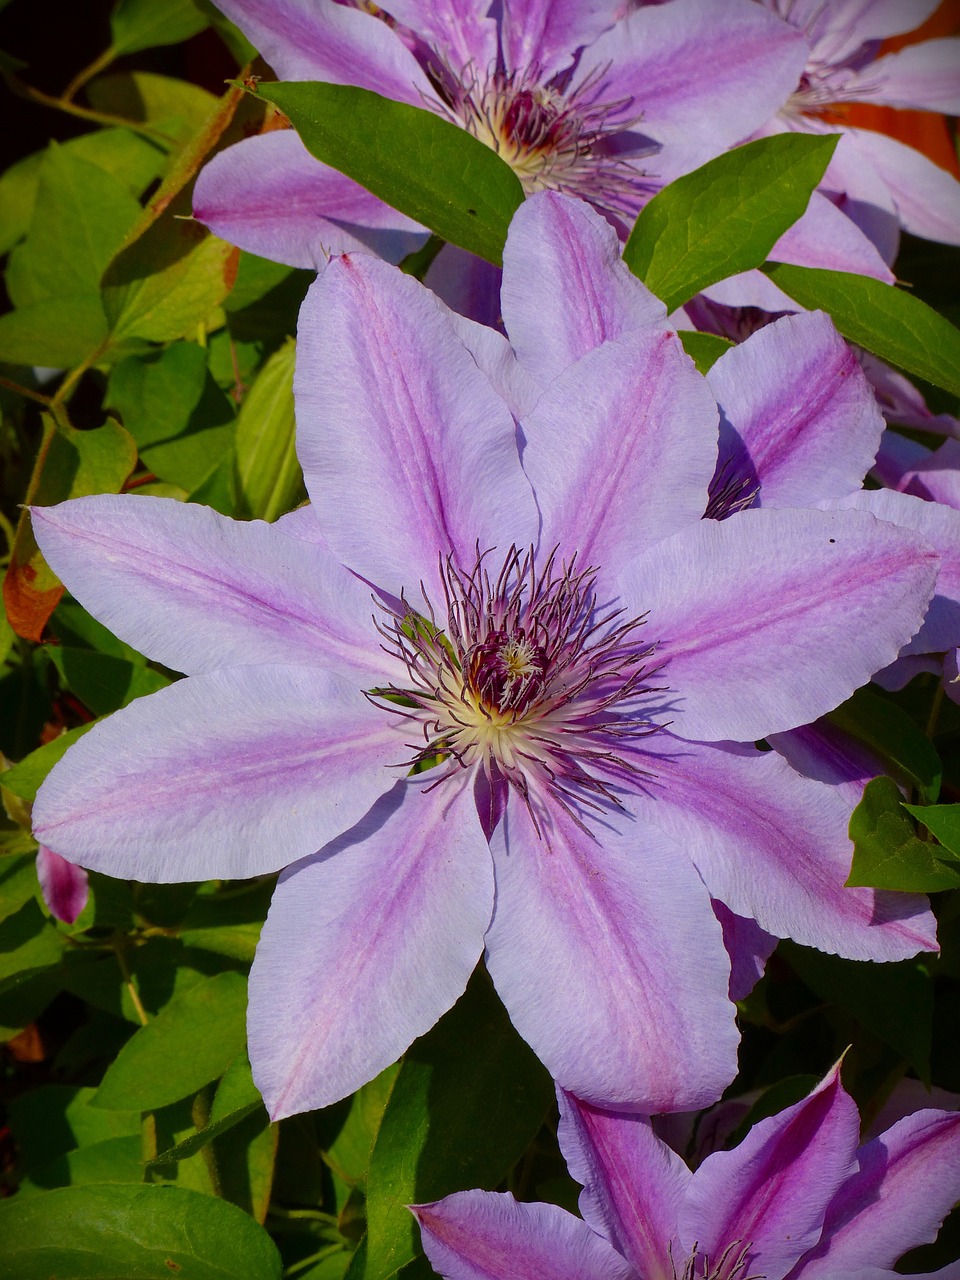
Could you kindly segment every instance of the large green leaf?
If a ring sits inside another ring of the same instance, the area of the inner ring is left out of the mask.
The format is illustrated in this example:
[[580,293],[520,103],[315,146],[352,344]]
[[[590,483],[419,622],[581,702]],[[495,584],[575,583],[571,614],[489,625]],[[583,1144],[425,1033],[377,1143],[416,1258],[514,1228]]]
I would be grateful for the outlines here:
[[956,394],[960,394],[960,331],[939,313],[911,294],[873,279],[855,274],[771,263],[764,269],[777,286],[807,309],[820,308],[828,312],[839,330],[846,338],[905,371]]
[[153,1110],[190,1095],[223,1073],[245,1044],[246,980],[234,972],[223,972],[193,986],[169,1002],[160,1013],[130,1039],[108,1069],[95,1096],[94,1105],[107,1108]]
[[838,143],[836,135],[811,135],[789,132],[746,144],[721,156],[669,184],[649,202],[641,212],[624,249],[624,261],[673,310],[700,290],[729,276],[762,265],[779,237],[801,217]]
[[850,820],[850,836],[854,843],[854,856],[847,885],[922,892],[929,892],[960,887],[960,868],[936,858],[937,846],[919,839],[902,803],[902,797],[894,781],[886,777],[877,777],[867,784],[861,802],[854,810]]
[[405,1056],[385,1110],[370,1161],[367,1182],[367,1233],[364,1271],[357,1261],[350,1271],[351,1280],[386,1280],[420,1255],[419,1231],[405,1205],[430,1200],[459,1189],[496,1187],[530,1144],[553,1101],[553,1089],[543,1068],[513,1028],[486,975],[478,971],[461,1000],[428,1035],[415,1043]]
[[72,296],[48,297],[0,315],[0,348],[5,363],[56,368],[66,368],[81,364],[104,344],[107,334],[107,326],[99,296],[82,294]]
[[892,700],[862,688],[828,716],[829,721],[867,746],[890,773],[906,785],[916,787],[925,799],[932,801],[937,798],[941,780],[942,766],[936,749],[910,716]]
[[67,731],[33,751],[21,761],[0,775],[0,785],[25,800],[32,802],[40,785],[53,767],[62,757],[70,746],[93,725],[88,723]]
[[500,266],[502,253],[510,220],[524,199],[523,187],[511,168],[491,149],[459,127],[432,112],[394,101],[358,87],[314,82],[284,82],[263,84],[259,92],[288,116],[310,153],[349,176],[393,207],[415,219],[440,236]]
[[0,1280],[123,1280],[168,1280],[177,1273],[195,1280],[280,1280],[281,1256],[267,1233],[246,1213],[221,1199],[176,1187],[114,1184],[62,1188],[20,1200],[17,1196],[0,1205]]
[[264,1110],[260,1094],[253,1082],[249,1063],[245,1052],[232,1062],[218,1085],[206,1124],[193,1135],[186,1138],[175,1146],[162,1152],[150,1162],[151,1167],[173,1163],[187,1158],[255,1112]]

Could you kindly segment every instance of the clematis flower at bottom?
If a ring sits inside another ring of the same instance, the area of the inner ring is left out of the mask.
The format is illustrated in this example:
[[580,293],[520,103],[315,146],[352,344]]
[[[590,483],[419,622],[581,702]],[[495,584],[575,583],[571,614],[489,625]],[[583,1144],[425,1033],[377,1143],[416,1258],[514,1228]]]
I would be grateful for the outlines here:
[[[563,1086],[595,1103],[648,1113],[695,1108],[715,1099],[736,1072],[736,1035],[726,940],[760,929],[857,958],[894,960],[935,948],[935,923],[922,896],[847,888],[849,806],[752,743],[823,716],[892,660],[923,622],[940,560],[924,538],[859,511],[753,510],[702,520],[717,462],[718,405],[674,334],[647,326],[566,361],[564,296],[518,246],[544,210],[562,211],[568,237],[586,206],[543,192],[518,212],[505,259],[505,297],[541,299],[529,367],[500,334],[454,316],[420,283],[374,258],[347,254],[321,272],[300,313],[296,382],[298,448],[312,504],[272,525],[232,521],[197,505],[131,495],[87,497],[32,513],[42,552],[82,605],[128,642],[187,678],[118,712],[75,743],[45,781],[32,812],[39,839],[72,862],[111,874],[149,881],[259,876],[283,869],[251,972],[249,1038],[254,1077],[274,1117],[335,1102],[386,1067],[455,1002],[481,955],[516,1027]],[[508,304],[508,329],[522,335],[524,319]]]
[[[960,1114],[927,1109],[908,1116],[860,1147],[857,1106],[843,1088],[837,1066],[806,1099],[755,1124],[737,1148],[710,1154],[694,1172],[655,1134],[647,1117],[601,1111],[561,1091],[559,1141],[573,1176],[583,1187],[579,1202],[582,1220],[551,1204],[519,1203],[509,1195],[469,1190],[411,1209],[420,1223],[425,1253],[444,1280],[686,1280],[893,1280],[895,1263],[905,1251],[933,1240],[942,1221],[960,1195]],[[934,1273],[940,1280],[957,1280],[960,1263]]]

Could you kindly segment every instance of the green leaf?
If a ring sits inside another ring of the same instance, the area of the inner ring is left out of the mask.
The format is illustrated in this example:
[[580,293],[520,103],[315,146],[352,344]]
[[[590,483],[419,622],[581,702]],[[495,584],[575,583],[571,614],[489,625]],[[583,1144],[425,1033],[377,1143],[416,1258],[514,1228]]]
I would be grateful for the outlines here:
[[238,974],[225,971],[191,987],[168,1003],[149,1023],[134,1034],[105,1073],[93,1104],[104,1108],[153,1110],[188,1096],[222,1074],[245,1044],[246,980]]
[[272,521],[290,510],[307,497],[302,472],[295,450],[295,422],[293,392],[293,377],[296,348],[293,340],[289,340],[269,358],[245,397],[238,418],[235,444],[237,476],[238,516],[245,519],[256,518]]
[[[24,855],[5,859],[0,865],[0,923],[23,907],[25,903],[36,897],[38,886],[35,856]],[[0,786],[4,778],[0,774]]]
[[182,145],[202,124],[217,105],[216,97],[201,87],[184,80],[142,71],[127,71],[99,77],[86,90],[92,104],[97,110],[127,119],[155,125],[154,132],[167,147]]
[[182,341],[144,357],[130,357],[118,363],[111,373],[105,403],[120,413],[124,423],[136,441],[143,463],[160,478],[190,490],[202,484],[228,452],[233,442],[237,421],[232,403],[211,378],[207,366],[207,352],[196,343]]
[[472,979],[465,995],[434,1029],[410,1048],[405,1056],[385,1110],[371,1157],[367,1180],[366,1270],[361,1273],[369,1280],[385,1280],[420,1255],[419,1233],[406,1204],[431,1200],[459,1189],[495,1187],[523,1154],[540,1127],[554,1098],[548,1075],[513,1028],[485,973],[479,971]]
[[0,348],[6,363],[59,369],[73,367],[83,362],[104,344],[107,334],[107,327],[99,297],[94,294],[43,299],[0,316]]
[[68,731],[32,752],[21,761],[0,775],[0,784],[21,798],[30,802],[35,799],[37,790],[55,764],[62,758],[69,746],[92,727],[92,723],[82,725]]
[[310,153],[349,176],[386,202],[427,227],[441,237],[500,266],[509,222],[525,198],[521,183],[508,165],[491,149],[458,126],[429,111],[390,100],[368,90],[352,86],[312,82],[264,83],[259,92],[288,116]]
[[35,900],[30,900],[19,910],[0,923],[0,991],[5,993],[16,988],[35,973],[58,965],[62,955],[65,940],[58,930],[50,924]]
[[175,1187],[113,1184],[63,1188],[21,1200],[15,1197],[0,1205],[0,1280],[123,1280],[167,1280],[179,1273],[194,1280],[281,1280],[281,1256],[267,1233],[243,1211],[220,1199]]
[[113,656],[67,646],[50,647],[50,657],[66,688],[70,690],[97,716],[109,714],[137,698],[156,691],[170,683],[169,678],[157,671]]
[[264,1111],[260,1094],[253,1082],[249,1062],[244,1052],[227,1069],[217,1088],[207,1124],[193,1135],[164,1151],[148,1163],[148,1167],[167,1165],[187,1158],[258,1110]]
[[868,782],[861,801],[851,815],[849,830],[854,844],[854,857],[846,885],[921,892],[932,892],[960,886],[960,870],[938,859],[935,846],[918,838],[913,824],[904,811],[901,795],[894,781],[886,777],[878,777]]
[[860,689],[845,703],[828,715],[830,723],[867,746],[899,782],[916,787],[925,799],[932,802],[938,796],[942,773],[942,765],[936,749],[910,716],[892,700],[865,689]]
[[34,1174],[21,1182],[17,1196],[41,1194],[44,1189],[94,1183],[142,1183],[144,1168],[141,1153],[141,1137],[137,1134],[132,1136],[108,1138],[99,1143],[77,1149],[59,1156],[38,1168]]
[[801,979],[816,995],[848,1013],[868,1031],[898,1052],[929,1086],[929,1064],[933,1011],[933,987],[930,976],[921,961],[909,960],[897,963],[881,963],[848,960],[786,942],[779,945],[778,954],[783,956]]
[[960,804],[916,806],[904,803],[902,806],[927,828],[951,855],[960,858]]
[[111,16],[112,54],[116,57],[154,47],[179,43],[202,31],[208,24],[208,20],[191,0],[120,0]]
[[267,879],[238,886],[234,884],[219,892],[200,892],[192,902],[181,923],[181,939],[184,945],[247,962],[252,960],[273,891],[274,880]]
[[139,202],[118,179],[53,143],[41,161],[34,213],[26,240],[13,251],[7,273],[7,289],[15,306],[26,306],[51,298],[97,296],[100,278],[106,266],[141,212]]
[[821,308],[828,313],[843,336],[910,374],[916,375],[955,394],[960,394],[960,331],[946,319],[919,299],[901,289],[855,274],[771,263],[764,269],[778,287],[807,309]]
[[754,141],[721,155],[698,169],[673,181],[652,199],[641,212],[624,249],[624,261],[672,311],[702,289],[729,276],[762,265],[779,237],[801,217],[837,145],[837,135],[812,135],[790,132]]
[[678,334],[685,351],[693,360],[699,373],[706,374],[721,356],[734,345],[731,341],[717,335],[682,329]]
[[139,1142],[141,1123],[140,1111],[123,1112],[98,1110],[89,1105],[96,1090],[56,1084],[44,1084],[9,1101],[9,1122],[17,1143],[23,1169],[31,1173],[75,1149],[100,1144],[104,1141],[120,1137],[136,1137]]

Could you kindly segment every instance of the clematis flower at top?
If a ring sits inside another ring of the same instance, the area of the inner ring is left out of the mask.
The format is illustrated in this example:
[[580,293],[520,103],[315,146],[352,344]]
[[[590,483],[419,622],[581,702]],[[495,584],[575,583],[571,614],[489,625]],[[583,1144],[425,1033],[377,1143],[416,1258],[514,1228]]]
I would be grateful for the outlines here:
[[719,453],[716,399],[664,323],[664,309],[623,267],[606,223],[582,203],[548,192],[530,198],[514,219],[505,257],[503,312],[514,343],[452,313],[421,284],[377,259],[354,253],[333,260],[313,284],[301,311],[296,386],[299,453],[312,503],[273,524],[234,522],[203,507],[138,496],[95,496],[32,511],[42,552],[82,604],[125,640],[188,677],[105,719],[69,750],[37,794],[33,823],[42,843],[77,864],[142,881],[258,876],[284,867],[251,971],[249,1037],[255,1079],[275,1117],[333,1102],[379,1072],[457,1000],[481,954],[516,1027],[563,1086],[596,1104],[650,1112],[694,1108],[714,1099],[736,1073],[736,1038],[725,937],[743,924],[860,959],[895,960],[935,946],[935,924],[923,897],[844,887],[850,855],[844,798],[752,743],[817,718],[890,662],[921,624],[937,578],[938,556],[921,536],[857,510],[733,509],[724,520],[702,520]]
[[[802,72],[807,48],[804,36],[749,0],[676,0],[668,6],[625,14],[623,0],[593,0],[589,3],[518,0],[392,0],[382,6],[321,0],[218,0],[218,7],[247,34],[280,78],[351,84],[441,115],[489,145],[514,169],[528,194],[548,188],[583,197],[628,227],[647,198],[661,186],[746,138],[768,120],[787,98]],[[423,229],[341,174],[312,158],[291,129],[246,139],[221,153],[201,172],[194,195],[194,213],[218,234],[241,247],[294,266],[316,267],[329,255],[365,245],[392,261],[414,248]]]
[[[931,1241],[960,1193],[960,1115],[927,1108],[899,1120],[883,1134],[859,1146],[859,1115],[835,1068],[806,1099],[756,1123],[735,1149],[711,1153],[694,1172],[656,1135],[647,1117],[603,1112],[561,1091],[559,1141],[573,1176],[584,1186],[579,1200],[582,1220],[551,1204],[519,1203],[510,1195],[478,1191],[459,1192],[433,1204],[414,1206],[428,1260],[445,1280],[508,1280],[520,1276],[559,1280],[894,1280],[896,1260],[908,1250]],[[956,1280],[960,1267],[956,1262],[919,1280]]]

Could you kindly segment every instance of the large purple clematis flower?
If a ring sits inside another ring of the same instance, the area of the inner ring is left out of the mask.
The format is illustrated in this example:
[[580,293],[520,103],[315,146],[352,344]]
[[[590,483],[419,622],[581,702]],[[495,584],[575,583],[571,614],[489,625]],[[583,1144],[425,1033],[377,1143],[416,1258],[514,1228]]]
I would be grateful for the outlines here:
[[[876,1138],[859,1147],[859,1115],[835,1068],[805,1100],[755,1124],[737,1148],[711,1153],[693,1173],[655,1133],[647,1117],[601,1111],[561,1091],[559,1140],[573,1177],[584,1186],[580,1198],[582,1220],[551,1204],[518,1203],[508,1194],[474,1191],[457,1193],[433,1204],[414,1206],[428,1260],[445,1280],[509,1280],[519,1276],[554,1280],[893,1280],[895,1262],[909,1249],[931,1241],[960,1193],[960,1115],[926,1108],[906,1117]],[[934,1274],[942,1280],[955,1280],[960,1268],[956,1263]]]
[[[666,7],[626,13],[622,0],[508,0],[496,7],[487,0],[394,0],[379,7],[315,0],[219,0],[219,7],[245,32],[281,78],[353,84],[443,115],[492,147],[514,169],[528,194],[547,188],[581,196],[627,227],[654,190],[752,134],[782,105],[802,72],[807,44],[800,33],[748,0],[676,0]],[[366,244],[394,260],[412,247],[416,224],[387,208],[351,180],[313,159],[290,130],[244,140],[215,158],[200,175],[194,198],[194,213],[220,235],[246,249],[296,266],[317,267],[328,255]]]
[[[515,218],[505,256],[503,314],[514,343],[454,314],[415,280],[363,254],[334,259],[311,289],[301,314],[296,385],[299,451],[312,504],[271,526],[230,521],[202,507],[131,496],[88,498],[34,511],[35,532],[46,556],[83,605],[133,645],[189,677],[115,714],[72,747],[38,793],[33,820],[43,842],[75,863],[144,881],[282,874],[251,973],[250,1051],[256,1080],[275,1116],[343,1097],[395,1058],[457,999],[481,953],[515,1024],[561,1084],[596,1103],[654,1112],[711,1101],[736,1072],[729,963],[711,897],[731,937],[749,925],[854,957],[895,960],[935,946],[933,920],[922,897],[846,888],[848,805],[753,742],[821,716],[890,661],[923,621],[939,559],[923,538],[858,511],[753,510],[702,520],[717,459],[717,403],[663,320],[663,308],[622,266],[611,228],[585,205],[547,192],[529,199]],[[565,312],[569,288],[594,304]],[[576,262],[573,285],[556,269]]]

